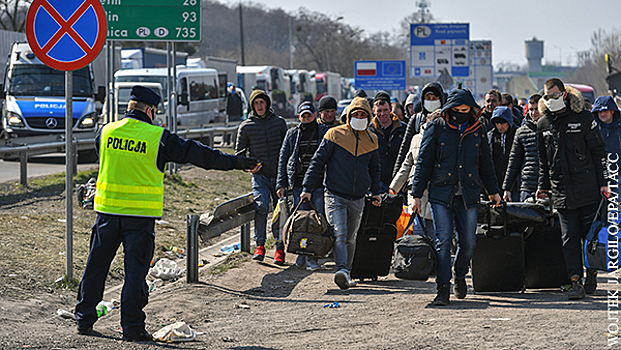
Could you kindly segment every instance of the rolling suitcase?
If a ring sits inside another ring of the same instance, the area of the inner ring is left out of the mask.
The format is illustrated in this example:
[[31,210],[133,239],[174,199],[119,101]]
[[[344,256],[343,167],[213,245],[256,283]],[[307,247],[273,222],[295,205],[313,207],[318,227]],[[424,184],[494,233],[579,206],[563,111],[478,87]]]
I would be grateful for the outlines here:
[[572,284],[566,270],[566,266],[562,250],[562,241],[560,224],[558,220],[554,220],[552,227],[535,227],[531,233],[526,236],[524,249],[525,259],[525,277],[524,284],[525,288],[530,289],[558,288],[564,285]]
[[477,225],[476,244],[471,264],[473,287],[476,293],[486,292],[523,291],[524,287],[525,268],[524,263],[524,240],[522,232],[508,232],[506,222],[506,203],[504,203],[502,209],[504,225],[499,226],[485,225]]
[[379,208],[371,204],[372,200],[369,196],[365,200],[365,205],[360,227],[357,233],[356,246],[350,275],[352,279],[357,279],[362,280],[366,279],[377,280],[378,276],[385,276],[389,275],[392,260],[394,240],[396,240],[397,230],[395,224],[400,215],[402,209],[403,201],[401,196],[383,194],[382,197],[382,204]]
[[359,230],[357,235],[355,252],[350,275],[352,279],[358,279],[362,281],[365,279],[377,280],[378,276],[387,276],[390,271],[392,260],[393,246],[396,239],[397,229],[395,225],[391,224],[385,224],[382,228],[370,227]]

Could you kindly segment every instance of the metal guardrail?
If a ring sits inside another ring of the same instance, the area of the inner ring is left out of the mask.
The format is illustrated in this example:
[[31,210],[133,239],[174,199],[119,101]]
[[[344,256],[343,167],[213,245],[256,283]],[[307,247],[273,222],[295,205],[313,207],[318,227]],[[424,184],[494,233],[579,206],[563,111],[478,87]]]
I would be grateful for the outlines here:
[[[65,153],[66,144],[63,134],[54,136],[50,135],[34,137],[14,138],[6,140],[4,146],[0,146],[0,157],[7,159],[20,159],[20,182],[23,186],[27,184],[27,161],[29,156],[53,153]],[[198,140],[214,148],[216,136],[222,136],[222,143],[230,144],[234,144],[236,140],[238,125],[210,127],[198,129],[192,129],[182,130],[177,133],[181,137]],[[74,133],[73,146],[74,154],[72,157],[74,164],[73,169],[77,169],[77,157],[78,151],[90,150],[94,149],[95,140],[93,134],[84,134]]]
[[198,237],[201,236],[203,240],[215,237],[237,227],[241,226],[241,250],[250,253],[250,222],[254,220],[255,216],[255,208],[254,199],[252,193],[251,193],[232,199],[219,205],[214,211],[213,215],[206,215],[209,217],[202,221],[198,215],[187,215],[187,222],[186,264],[187,272],[186,277],[188,283],[198,282]]

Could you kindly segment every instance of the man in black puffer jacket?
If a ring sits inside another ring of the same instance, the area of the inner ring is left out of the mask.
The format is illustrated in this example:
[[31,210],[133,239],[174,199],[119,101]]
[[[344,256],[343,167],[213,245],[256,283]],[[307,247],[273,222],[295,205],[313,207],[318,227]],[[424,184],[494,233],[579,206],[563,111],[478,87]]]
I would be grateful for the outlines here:
[[[558,210],[563,239],[563,252],[568,273],[572,282],[572,289],[568,294],[568,299],[573,300],[585,298],[585,289],[582,283],[583,270],[582,249],[582,242],[589,230],[597,211],[601,197],[600,192],[607,196],[611,193],[607,183],[606,159],[607,155],[606,146],[596,122],[591,114],[584,107],[584,98],[579,91],[569,86],[565,86],[560,79],[553,78],[544,83],[544,95],[537,105],[542,116],[537,123],[537,137],[539,164],[539,174],[537,198],[546,198],[551,195],[555,206]],[[593,291],[596,284],[596,271],[587,271],[586,285]]]
[[511,200],[511,189],[513,188],[518,177],[521,181],[519,194],[521,203],[527,198],[532,197],[535,193],[537,189],[538,174],[539,170],[536,132],[537,130],[537,121],[540,116],[538,109],[538,102],[542,96],[538,94],[534,94],[529,97],[528,104],[529,110],[524,123],[516,132],[511,151],[506,175],[503,182],[504,198],[507,202]]
[[[261,169],[252,176],[252,189],[256,207],[255,226],[255,239],[257,247],[253,256],[254,260],[263,261],[265,254],[264,246],[266,239],[267,217],[271,197],[275,204],[277,200],[276,189],[276,181],[280,149],[287,131],[286,121],[281,117],[276,115],[271,108],[271,101],[269,95],[262,90],[254,90],[249,99],[251,111],[246,119],[239,125],[237,141],[235,149],[237,155],[249,152],[250,156],[259,159],[262,165]],[[277,241],[274,262],[279,265],[284,265],[285,254],[283,244],[279,237],[279,232],[272,232]]]

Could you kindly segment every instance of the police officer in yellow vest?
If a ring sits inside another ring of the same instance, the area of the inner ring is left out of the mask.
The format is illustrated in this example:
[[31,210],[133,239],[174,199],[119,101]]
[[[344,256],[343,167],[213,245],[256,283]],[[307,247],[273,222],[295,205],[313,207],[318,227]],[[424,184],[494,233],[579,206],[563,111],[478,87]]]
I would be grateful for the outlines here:
[[110,265],[121,242],[124,249],[125,280],[121,297],[121,325],[123,329],[123,339],[133,341],[149,341],[153,339],[145,329],[145,314],[143,310],[148,301],[148,288],[145,280],[154,251],[154,220],[162,216],[164,191],[163,181],[166,162],[191,163],[202,168],[223,170],[242,169],[253,172],[259,168],[257,159],[228,155],[192,140],[185,140],[163,128],[151,124],[161,97],[147,87],[135,86],[132,90],[127,114],[124,119],[108,124],[101,129],[96,141],[100,164],[94,208],[98,215],[93,228],[91,249],[81,283],[75,313],[79,334],[97,334],[92,328],[97,319],[96,305],[102,300],[105,281]]

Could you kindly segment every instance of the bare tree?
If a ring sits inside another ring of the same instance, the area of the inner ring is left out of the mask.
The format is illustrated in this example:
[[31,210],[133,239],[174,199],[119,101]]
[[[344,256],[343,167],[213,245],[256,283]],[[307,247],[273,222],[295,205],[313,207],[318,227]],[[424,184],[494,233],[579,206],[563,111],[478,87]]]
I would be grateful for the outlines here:
[[607,53],[612,61],[612,66],[621,72],[621,31],[618,29],[614,29],[608,32],[600,28],[591,35],[591,49],[586,52],[580,52],[578,56],[578,67],[569,78],[570,82],[581,83],[592,85],[598,94],[603,94],[609,89],[605,79],[608,74],[605,59]]
[[25,32],[25,25],[28,9],[32,2],[32,0],[0,0],[0,24],[4,30],[8,30],[12,31],[21,32]]

